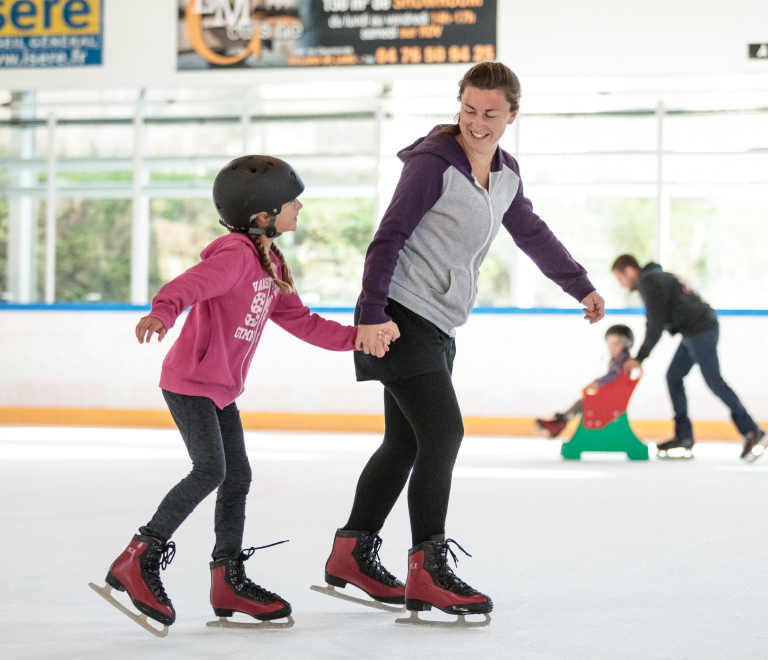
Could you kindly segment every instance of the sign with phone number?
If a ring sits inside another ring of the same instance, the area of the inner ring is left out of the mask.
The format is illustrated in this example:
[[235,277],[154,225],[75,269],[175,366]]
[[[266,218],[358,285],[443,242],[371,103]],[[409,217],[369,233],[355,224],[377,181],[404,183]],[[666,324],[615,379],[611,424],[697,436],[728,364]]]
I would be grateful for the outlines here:
[[333,66],[468,63],[496,59],[496,0],[178,0],[180,25],[177,64],[179,71],[219,68],[310,67]]
[[24,68],[77,67],[102,64],[102,0],[1,0],[0,5],[0,68]]

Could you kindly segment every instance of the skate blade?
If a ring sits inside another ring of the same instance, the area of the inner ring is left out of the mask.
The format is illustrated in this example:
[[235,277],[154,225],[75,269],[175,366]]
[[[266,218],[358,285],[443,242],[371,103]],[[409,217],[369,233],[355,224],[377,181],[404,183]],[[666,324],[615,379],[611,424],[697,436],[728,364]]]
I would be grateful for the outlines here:
[[100,587],[90,582],[88,586],[97,593],[117,609],[140,626],[155,636],[162,638],[168,636],[168,626],[164,625],[162,630],[159,630],[148,623],[148,618],[146,614],[135,614],[129,610],[111,595],[113,588],[106,583],[104,587]]
[[768,435],[766,435],[755,445],[754,445],[745,458],[748,463],[752,463],[765,453],[766,449],[766,445],[768,445]]
[[372,608],[390,612],[401,613],[405,612],[405,605],[399,607],[383,603],[373,600],[368,600],[351,596],[338,592],[334,586],[330,585],[323,587],[312,585],[310,589],[317,592],[322,593],[326,595]]
[[215,621],[210,621],[206,623],[206,627],[234,628],[257,629],[282,629],[294,627],[294,621],[290,614],[285,622],[275,622],[271,620],[267,620],[256,622],[245,622],[233,621],[226,617],[220,617]]
[[[401,624],[421,626],[442,627],[472,628],[489,626],[491,622],[491,618],[489,614],[482,614],[485,620],[479,621],[466,621],[466,615],[457,615],[457,619],[453,621],[436,621],[423,619],[419,618],[419,611],[411,610],[409,618],[397,618],[394,623]],[[474,614],[470,612],[469,616]]]
[[[695,458],[692,450],[688,449],[684,450],[682,454],[676,450],[680,448],[669,450],[658,450],[657,454],[657,458],[664,460],[689,460]],[[670,452],[675,452],[674,454],[670,454]]]

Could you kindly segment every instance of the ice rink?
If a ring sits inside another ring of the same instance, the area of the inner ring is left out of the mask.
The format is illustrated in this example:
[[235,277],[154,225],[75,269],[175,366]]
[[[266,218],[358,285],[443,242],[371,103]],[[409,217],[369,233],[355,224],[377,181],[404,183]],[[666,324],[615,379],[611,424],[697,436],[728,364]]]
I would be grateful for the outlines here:
[[[308,586],[321,583],[335,528],[345,523],[358,474],[379,440],[375,436],[250,432],[247,441],[254,477],[248,505],[245,546],[290,539],[290,543],[257,552],[246,565],[248,576],[292,602],[296,624],[292,629],[258,631],[205,628],[213,616],[208,600],[213,498],[206,500],[176,534],[177,556],[162,577],[178,613],[166,639],[152,637],[87,588],[89,580],[101,584],[113,559],[124,549],[138,526],[148,520],[163,495],[190,467],[180,438],[175,431],[1,427],[0,432],[0,499],[2,503],[0,657],[16,660],[42,658],[113,659],[255,657],[278,659],[321,658],[413,658],[418,654],[436,658],[735,659],[767,657],[768,632],[765,626],[768,531],[761,522],[768,464],[743,465],[734,443],[701,443],[695,461],[630,462],[611,455],[591,455],[582,462],[563,462],[558,443],[532,439],[466,438],[456,467],[447,532],[474,556],[462,558],[456,574],[492,597],[495,606],[490,627],[475,629],[428,629],[394,625],[396,615],[367,609],[312,592]],[[404,578],[409,537],[405,499],[401,498],[383,531],[382,563]]]

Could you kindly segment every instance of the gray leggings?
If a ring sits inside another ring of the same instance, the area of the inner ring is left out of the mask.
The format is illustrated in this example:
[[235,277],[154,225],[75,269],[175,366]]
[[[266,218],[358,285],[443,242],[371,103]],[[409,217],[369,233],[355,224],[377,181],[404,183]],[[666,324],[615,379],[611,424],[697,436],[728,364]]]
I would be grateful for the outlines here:
[[242,547],[246,499],[250,486],[252,474],[245,448],[243,430],[238,408],[234,402],[220,411],[208,397],[181,395],[163,390],[163,395],[185,443],[193,463],[192,471],[167,493],[151,521],[139,532],[167,541],[201,501],[218,488],[215,512],[215,530],[216,542],[212,555],[214,560],[239,554]]

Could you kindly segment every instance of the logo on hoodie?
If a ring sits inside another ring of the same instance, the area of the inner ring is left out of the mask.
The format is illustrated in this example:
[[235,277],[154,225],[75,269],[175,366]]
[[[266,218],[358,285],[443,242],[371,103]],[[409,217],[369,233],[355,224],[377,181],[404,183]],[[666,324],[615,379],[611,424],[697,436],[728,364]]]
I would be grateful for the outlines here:
[[269,309],[272,301],[274,300],[277,287],[270,278],[263,278],[263,279],[253,283],[255,295],[250,305],[249,313],[246,314],[244,321],[245,327],[238,327],[234,336],[235,338],[250,342],[259,337],[269,315]]

